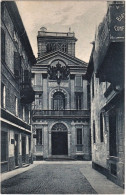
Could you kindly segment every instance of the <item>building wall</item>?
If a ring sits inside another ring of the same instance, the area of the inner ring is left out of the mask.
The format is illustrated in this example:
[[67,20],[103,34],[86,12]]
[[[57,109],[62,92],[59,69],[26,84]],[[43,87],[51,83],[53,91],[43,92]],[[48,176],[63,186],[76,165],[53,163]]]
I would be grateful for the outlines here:
[[[34,130],[33,131],[33,135],[36,134],[36,130],[38,129],[42,129],[42,145],[38,146],[37,147],[36,139],[34,139],[34,149],[33,153],[34,157],[37,156],[43,156],[44,159],[48,158],[52,156],[52,143],[51,139],[52,137],[52,133],[51,131],[54,124],[59,123],[63,123],[67,128],[68,149],[68,157],[74,158],[78,158],[79,157],[84,160],[90,160],[91,157],[90,152],[90,138],[89,123],[85,121],[86,122],[75,122],[71,119],[58,119],[60,120],[54,119],[48,119],[46,120],[40,120],[40,122],[38,122],[38,119],[33,125]],[[81,152],[77,151],[77,133],[76,135],[77,128],[82,128],[82,140],[83,148]]]
[[[5,36],[5,57],[1,56],[2,57],[1,72],[1,85],[5,87],[5,93],[3,96],[3,90],[1,86],[1,128],[2,132],[1,138],[2,142],[1,148],[3,157],[1,159],[1,172],[13,170],[16,166],[21,167],[23,162],[22,161],[22,136],[26,136],[26,145],[23,146],[26,148],[25,160],[24,163],[29,163],[29,156],[30,158],[29,151],[29,139],[31,139],[31,122],[29,116],[30,111],[31,112],[31,104],[21,104],[20,100],[21,98],[20,94],[22,86],[21,85],[20,79],[16,77],[14,72],[15,68],[14,54],[15,52],[19,54],[21,61],[21,66],[23,70],[26,69],[31,70],[31,61],[28,62],[28,58],[23,41],[21,39],[19,32],[17,30],[18,27],[13,20],[14,15],[12,14],[18,13],[15,2],[5,2],[7,3],[2,2],[2,13],[1,28],[3,29]],[[8,5],[16,8],[15,13],[10,9],[10,11]],[[5,104],[2,103],[3,99],[4,99]],[[23,117],[23,109],[25,110]],[[15,162],[17,157],[17,163]],[[15,154],[15,149],[17,151]],[[16,141],[17,138],[17,143]]]
[[[105,141],[101,142],[100,137],[100,114],[103,107],[105,106],[106,102],[106,98],[104,97],[104,93],[106,90],[106,83],[100,83],[98,78],[96,78],[95,73],[92,75],[91,84],[91,126],[92,132],[91,130],[92,144],[92,160],[93,162],[97,162],[100,165],[106,168],[107,166],[106,162],[107,156],[107,138],[108,136],[105,127],[105,123],[103,119],[103,134],[104,140]],[[94,144],[93,137],[93,121],[95,121],[95,142]],[[92,81],[94,78],[94,97],[92,93],[93,87],[92,88],[93,83]]]
[[[86,160],[91,160],[90,131],[90,123],[89,114],[87,117],[84,113],[84,111],[89,113],[89,110],[87,88],[88,83],[84,76],[86,71],[85,70],[87,65],[83,62],[76,58],[74,58],[70,55],[63,53],[59,51],[55,51],[55,52],[43,57],[42,56],[32,68],[32,73],[33,75],[32,80],[32,84],[35,91],[35,101],[32,106],[33,110],[33,149],[34,159],[39,160],[45,158],[49,158],[53,156],[52,153],[52,128],[54,124],[60,123],[64,124],[67,128],[68,152],[67,156],[70,158],[80,158]],[[60,84],[58,84],[57,79],[51,78],[48,72],[48,67],[56,67],[57,63],[60,63],[63,67],[69,66],[70,73],[67,78],[62,78]],[[56,92],[60,92],[64,95],[65,103],[65,108],[59,109],[59,115],[56,108],[54,108],[53,103],[54,96]],[[82,139],[83,137],[82,143],[80,147],[82,147],[82,151],[77,151],[78,146],[77,141],[77,131],[78,127],[82,129]],[[42,130],[42,144],[37,145],[37,131],[38,129]],[[79,93],[81,101],[81,107],[76,107],[77,101],[76,97]]]
[[[107,110],[105,110],[105,106],[118,94],[113,90],[110,95],[106,98],[104,94],[111,84],[107,82],[99,82],[99,78],[96,78],[96,74],[94,73],[93,73],[91,81],[91,129],[92,151],[92,157],[93,167],[103,173],[110,179],[119,185],[123,187],[124,181],[124,161],[125,163],[124,156],[124,103],[123,96],[113,104],[113,106],[109,105]],[[109,123],[110,111],[114,109],[116,113],[116,129],[115,127],[116,135],[116,141],[117,154],[115,157],[110,154],[110,150],[111,144],[109,139],[110,135],[109,136],[111,127],[109,126],[110,122]],[[100,113],[103,112],[103,140],[101,143],[100,132]],[[114,164],[117,168],[114,168],[116,173],[112,173],[112,167],[110,167]],[[92,91],[93,87],[92,86],[93,80],[92,82],[94,76],[94,95],[93,97]],[[94,133],[93,121],[95,121],[95,131]],[[94,135],[95,137],[95,144],[94,141]]]

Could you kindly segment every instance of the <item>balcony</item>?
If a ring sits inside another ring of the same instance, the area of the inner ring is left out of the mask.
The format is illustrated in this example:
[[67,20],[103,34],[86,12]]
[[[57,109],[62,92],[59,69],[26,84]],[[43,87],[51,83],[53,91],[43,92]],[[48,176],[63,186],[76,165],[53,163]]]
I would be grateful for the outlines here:
[[27,86],[29,87],[26,87],[22,89],[20,94],[21,96],[21,100],[20,100],[22,104],[28,104],[32,103],[35,99],[35,92],[34,92],[32,87],[31,86]]
[[59,118],[75,118],[80,119],[81,117],[81,119],[85,118],[89,118],[90,115],[89,110],[33,110],[33,120],[36,119],[52,118],[53,118],[53,119],[58,117]]

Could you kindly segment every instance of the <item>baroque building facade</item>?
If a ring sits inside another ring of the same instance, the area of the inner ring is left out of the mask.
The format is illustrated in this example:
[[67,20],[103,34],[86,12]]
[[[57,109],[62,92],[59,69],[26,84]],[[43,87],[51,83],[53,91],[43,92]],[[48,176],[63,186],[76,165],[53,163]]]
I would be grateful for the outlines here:
[[107,176],[111,180],[122,187],[124,187],[124,172],[125,158],[124,145],[125,141],[124,124],[124,58],[125,54],[124,50],[125,46],[124,39],[125,35],[124,34],[125,19],[124,18],[125,14],[124,1],[108,2],[108,9],[107,13],[102,22],[99,26],[96,33],[92,51],[88,67],[87,74],[87,78],[90,83],[91,95],[91,132],[92,154],[92,167]]
[[34,92],[31,86],[31,78],[30,74],[32,65],[35,63],[35,58],[32,51],[28,38],[15,2],[3,1],[1,3],[1,120],[1,172],[13,170],[18,167],[22,167],[24,163],[25,164],[29,164],[31,161],[31,135],[32,131],[31,124],[31,104],[34,99]]
[[33,114],[33,155],[36,160],[55,158],[77,158],[81,159],[90,160],[91,156],[90,145],[90,130],[89,107],[88,98],[89,94],[87,92],[88,87],[88,83],[85,77],[86,72],[87,68],[87,63],[75,57],[75,44],[77,40],[74,33],[69,31],[68,33],[58,32],[47,32],[47,28],[43,27],[38,32],[37,40],[38,44],[38,55],[37,62],[32,68],[32,82],[35,93],[35,101],[32,106]]

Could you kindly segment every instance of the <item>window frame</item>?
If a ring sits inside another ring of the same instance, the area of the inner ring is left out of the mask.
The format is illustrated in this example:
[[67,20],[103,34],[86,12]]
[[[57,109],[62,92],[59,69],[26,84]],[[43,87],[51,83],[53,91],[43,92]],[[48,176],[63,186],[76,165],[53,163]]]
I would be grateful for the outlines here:
[[[83,85],[82,79],[82,75],[75,75],[75,87],[82,87]],[[81,84],[79,86],[77,83],[77,76],[79,79],[79,76],[81,80]]]
[[43,145],[43,132],[41,128],[37,128],[36,131],[36,145]]
[[[83,152],[83,128],[82,127],[78,127],[76,128],[76,150],[77,152]],[[79,131],[82,133],[78,134]],[[80,147],[80,149],[79,148]],[[81,130],[81,131],[80,131]]]
[[82,92],[77,92],[79,93],[75,92],[75,100],[76,110],[82,110],[83,94]]
[[96,133],[95,124],[95,120],[93,120],[93,142],[95,145],[96,141]]
[[100,116],[100,121],[99,119],[100,123],[100,141],[103,142],[104,142],[104,134],[103,121],[103,113],[101,111]]

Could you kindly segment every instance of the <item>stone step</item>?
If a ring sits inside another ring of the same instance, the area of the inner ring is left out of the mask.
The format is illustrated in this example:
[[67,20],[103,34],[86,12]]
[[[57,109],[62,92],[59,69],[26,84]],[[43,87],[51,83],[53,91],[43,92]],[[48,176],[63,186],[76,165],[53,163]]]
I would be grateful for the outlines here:
[[43,160],[50,161],[63,161],[72,160],[72,161],[77,159],[74,159],[74,158],[63,155],[54,155],[46,159]]

